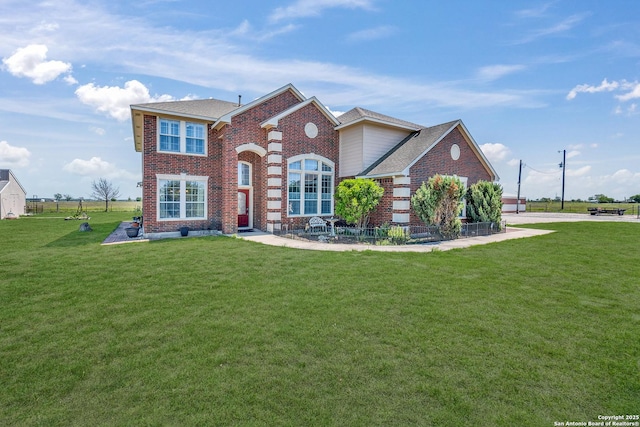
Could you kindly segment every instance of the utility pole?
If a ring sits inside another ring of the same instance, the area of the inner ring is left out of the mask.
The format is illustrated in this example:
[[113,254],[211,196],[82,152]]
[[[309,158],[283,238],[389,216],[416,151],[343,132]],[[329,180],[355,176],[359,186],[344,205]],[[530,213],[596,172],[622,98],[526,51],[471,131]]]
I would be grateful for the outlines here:
[[520,160],[519,167],[518,186],[517,196],[516,205],[516,214],[519,214],[519,210],[520,192],[521,180],[522,164],[522,160]]
[[566,149],[564,149],[563,151],[562,149],[563,156],[563,160],[559,165],[562,169],[562,193],[561,206],[561,210],[564,210],[564,206],[565,188],[565,181],[566,161]]

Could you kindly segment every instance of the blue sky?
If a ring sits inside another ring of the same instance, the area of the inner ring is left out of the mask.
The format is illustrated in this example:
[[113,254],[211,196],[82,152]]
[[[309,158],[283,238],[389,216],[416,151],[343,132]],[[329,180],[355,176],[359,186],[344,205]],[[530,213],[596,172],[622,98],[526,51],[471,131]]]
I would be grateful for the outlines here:
[[104,177],[119,187],[123,198],[140,196],[141,156],[134,151],[129,105],[160,100],[211,98],[235,101],[240,93],[245,103],[291,82],[308,97],[315,96],[336,114],[358,106],[424,125],[433,125],[461,118],[498,173],[505,193],[516,194],[519,160],[524,162],[521,193],[529,198],[561,196],[561,150],[567,153],[565,199],[586,198],[600,193],[620,200],[640,192],[640,2],[633,0],[502,1],[304,0],[213,2],[206,1],[144,0],[34,1],[2,0],[0,10],[0,168],[11,168],[30,196],[51,197],[56,193],[88,198],[92,181]]

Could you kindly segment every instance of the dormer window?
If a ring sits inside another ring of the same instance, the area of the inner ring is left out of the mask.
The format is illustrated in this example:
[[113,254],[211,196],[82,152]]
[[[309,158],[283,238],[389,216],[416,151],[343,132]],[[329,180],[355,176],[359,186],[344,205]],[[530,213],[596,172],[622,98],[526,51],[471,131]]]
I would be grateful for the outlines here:
[[202,155],[206,155],[206,128],[205,124],[159,118],[158,147],[158,151],[163,152]]

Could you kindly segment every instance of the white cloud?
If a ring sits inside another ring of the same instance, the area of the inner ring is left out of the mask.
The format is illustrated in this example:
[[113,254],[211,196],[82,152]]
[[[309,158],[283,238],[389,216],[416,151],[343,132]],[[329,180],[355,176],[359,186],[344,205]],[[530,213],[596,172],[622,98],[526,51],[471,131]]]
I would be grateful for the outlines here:
[[599,86],[593,86],[585,84],[575,86],[567,95],[566,98],[567,100],[571,100],[575,98],[578,93],[595,93],[607,91],[608,92],[618,89],[620,85],[617,81],[610,82],[605,78]]
[[70,75],[65,76],[63,79],[66,83],[70,85],[74,85],[78,84],[78,82],[73,76],[69,74]]
[[359,42],[366,41],[377,40],[388,37],[396,31],[395,27],[389,26],[378,26],[378,27],[366,29],[351,33],[347,37],[347,41],[352,42]]
[[514,167],[515,166],[519,166],[520,159],[513,158],[507,162],[507,165],[510,166]]
[[[294,82],[297,86],[322,97],[323,102],[335,105],[367,105],[374,109],[380,104],[388,108],[413,104],[418,108],[442,107],[479,108],[499,106],[538,107],[544,105],[536,98],[545,91],[499,89],[490,91],[478,91],[455,82],[431,82],[379,74],[360,68],[333,63],[292,58],[285,56],[276,58],[266,53],[259,57],[249,53],[255,48],[255,43],[236,43],[237,38],[252,39],[266,36],[262,33],[241,35],[243,31],[251,32],[248,23],[239,27],[236,35],[227,29],[183,30],[162,26],[156,26],[140,17],[114,15],[98,4],[87,4],[71,0],[67,2],[46,2],[46,13],[50,22],[69,22],[53,34],[35,34],[39,38],[47,37],[66,57],[80,64],[90,63],[93,68],[111,68],[116,64],[128,73],[178,81],[208,88],[234,92],[242,90],[247,96],[268,93],[286,82]],[[317,12],[332,7],[359,7],[363,9],[373,9],[374,0],[357,2],[324,0],[319,2],[293,1],[291,5],[318,7]],[[22,28],[32,28],[39,25],[41,19],[27,13],[19,14],[14,12],[10,19],[17,20]],[[24,42],[14,34],[9,34],[6,45],[17,45]],[[7,10],[0,1],[0,13]],[[216,52],[210,55],[202,55],[202,52]],[[76,34],[84,34],[80,39]]]
[[89,128],[91,129],[90,130],[98,135],[103,136],[107,133],[106,132],[105,129],[98,127],[93,126]]
[[46,45],[36,44],[32,44],[22,48],[17,49],[15,53],[9,57],[3,59],[3,63],[11,74],[17,77],[27,77],[32,79],[33,83],[40,85],[54,80],[61,75],[70,72],[72,68],[71,64],[55,60],[46,60],[48,49]]
[[148,90],[143,84],[136,80],[126,81],[123,88],[116,86],[97,86],[92,83],[80,86],[75,92],[80,101],[85,104],[93,107],[99,112],[104,113],[120,121],[126,121],[130,116],[130,105],[144,103],[152,102],[173,101],[173,96],[165,95],[151,97]]
[[6,141],[0,141],[0,166],[8,168],[17,167],[26,167],[29,163],[29,159],[31,155],[28,149],[21,147],[16,147],[11,145]]
[[111,174],[115,170],[115,166],[103,160],[99,157],[93,157],[89,160],[75,159],[68,164],[64,165],[63,170],[78,175],[98,176]]
[[566,153],[566,158],[573,158],[578,156],[582,153],[578,150],[571,150]]
[[617,99],[623,102],[633,99],[640,98],[640,83],[636,81],[634,82],[629,82],[623,81],[622,89],[630,91],[623,95],[616,95]]
[[491,162],[498,162],[502,161],[510,154],[510,150],[504,145],[500,143],[487,143],[479,146],[487,158]]
[[133,174],[127,171],[118,168],[113,164],[103,160],[99,157],[93,157],[89,160],[75,159],[63,166],[63,170],[72,174],[77,175],[97,178],[98,177],[102,177],[110,179],[126,179],[128,180],[139,179],[139,175]]
[[499,79],[505,76],[522,70],[526,68],[524,65],[503,65],[499,64],[497,65],[486,66],[479,69],[477,73],[478,78],[484,80],[491,81]]
[[298,0],[286,7],[279,7],[273,11],[269,18],[273,22],[277,22],[286,19],[290,19],[317,16],[321,15],[325,9],[333,8],[366,9],[370,10],[373,9],[374,0]]
[[565,172],[567,176],[574,177],[586,176],[591,170],[593,168],[589,165],[587,165],[577,169],[567,168]]

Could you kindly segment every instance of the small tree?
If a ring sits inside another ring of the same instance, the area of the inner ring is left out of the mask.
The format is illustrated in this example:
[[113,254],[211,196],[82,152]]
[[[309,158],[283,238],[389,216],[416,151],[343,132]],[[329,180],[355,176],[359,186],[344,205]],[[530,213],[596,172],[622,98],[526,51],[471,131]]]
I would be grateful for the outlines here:
[[119,188],[113,186],[111,182],[101,177],[97,182],[95,181],[92,182],[92,197],[105,201],[105,212],[109,211],[108,210],[109,200],[117,198],[119,194]]
[[370,214],[380,201],[384,193],[384,189],[376,182],[370,179],[357,178],[343,180],[338,186],[335,193],[336,213],[346,220],[349,224],[355,224],[358,228],[362,228],[366,226],[368,222]]
[[611,203],[615,200],[614,199],[606,196],[607,195],[601,194],[596,194],[595,197],[598,203]]
[[466,194],[467,207],[466,210],[466,215],[470,222],[491,222],[497,224],[500,228],[502,205],[502,188],[499,184],[486,181],[480,181],[470,186]]
[[638,194],[633,196],[632,196],[628,199],[631,201],[636,203],[640,203],[640,194]]
[[446,239],[452,239],[456,238],[460,235],[461,227],[461,222],[459,216],[462,209],[462,199],[465,193],[464,187],[461,182],[457,177],[445,177],[437,175],[429,179],[427,183],[423,182],[411,199],[412,205],[414,210],[421,220],[427,224],[438,226],[441,234]]
[[71,195],[67,194],[66,194],[63,196],[66,201],[70,201],[74,198]]

